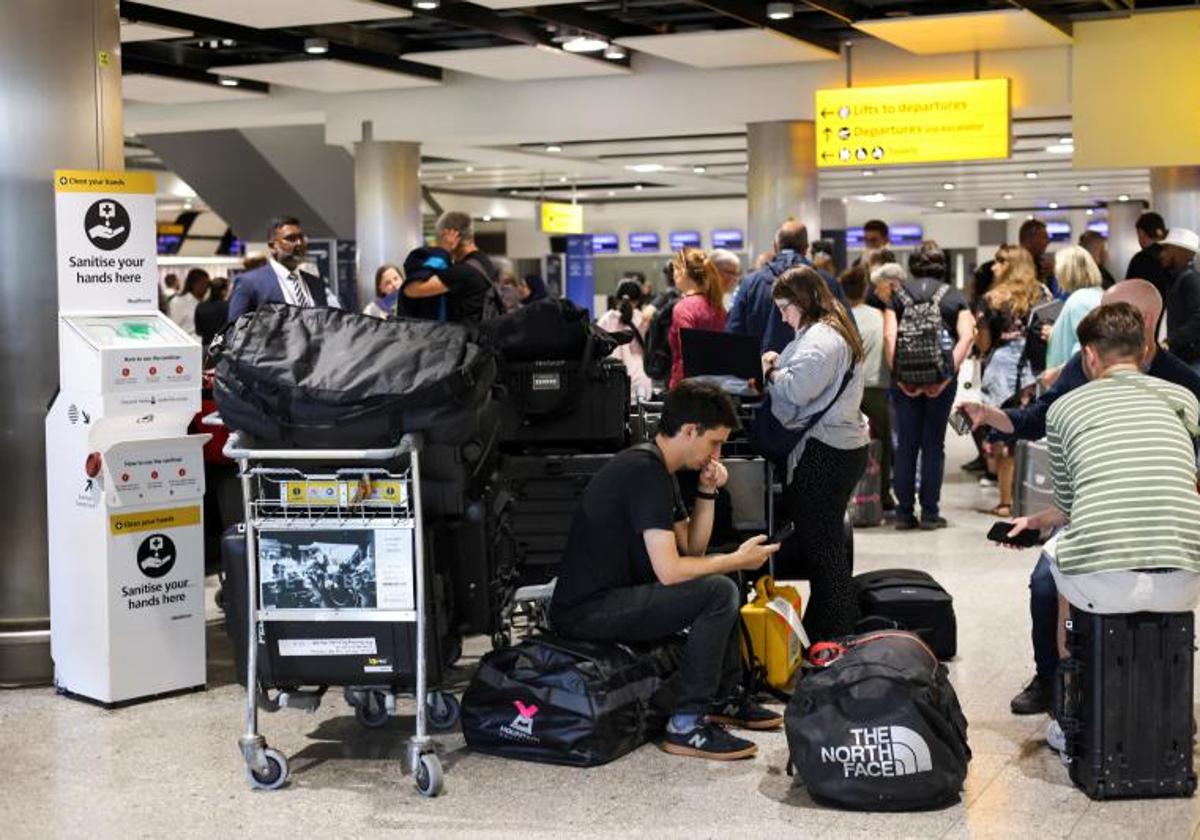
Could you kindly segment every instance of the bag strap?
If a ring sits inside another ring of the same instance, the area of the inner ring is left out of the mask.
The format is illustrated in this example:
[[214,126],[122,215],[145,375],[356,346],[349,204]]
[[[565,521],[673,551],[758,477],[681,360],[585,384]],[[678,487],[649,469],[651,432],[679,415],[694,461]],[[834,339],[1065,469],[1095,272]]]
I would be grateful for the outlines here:
[[1185,410],[1181,407],[1177,407],[1164,396],[1150,386],[1131,378],[1120,380],[1133,386],[1140,391],[1149,395],[1171,410],[1180,421],[1185,430],[1193,441],[1200,439],[1200,428],[1188,421]]

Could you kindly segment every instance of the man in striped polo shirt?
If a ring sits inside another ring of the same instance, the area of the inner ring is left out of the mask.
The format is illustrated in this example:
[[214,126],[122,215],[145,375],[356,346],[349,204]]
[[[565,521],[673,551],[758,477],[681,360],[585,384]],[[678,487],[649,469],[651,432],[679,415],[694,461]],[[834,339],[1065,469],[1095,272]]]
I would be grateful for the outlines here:
[[1194,436],[1200,411],[1196,397],[1186,389],[1141,373],[1140,366],[1144,345],[1144,323],[1140,312],[1126,303],[1099,306],[1080,323],[1077,331],[1089,382],[1054,403],[1047,416],[1047,437],[1053,475],[1055,508],[1016,520],[1011,535],[1030,528],[1042,530],[1066,526],[1044,549],[1054,559],[1051,568],[1060,596],[1059,647],[1064,646],[1067,602],[1091,613],[1176,612],[1192,610],[1200,597],[1200,500],[1197,493]]

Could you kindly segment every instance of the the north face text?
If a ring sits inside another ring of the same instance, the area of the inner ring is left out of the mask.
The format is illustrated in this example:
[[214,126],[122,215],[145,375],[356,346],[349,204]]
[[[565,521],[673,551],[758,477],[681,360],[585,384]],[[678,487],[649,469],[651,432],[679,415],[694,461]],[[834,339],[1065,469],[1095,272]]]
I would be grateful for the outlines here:
[[849,732],[852,744],[821,747],[821,762],[841,764],[846,778],[863,777],[894,777],[932,771],[932,760],[928,745],[920,734],[906,727],[894,726],[884,726],[871,728],[851,728]]

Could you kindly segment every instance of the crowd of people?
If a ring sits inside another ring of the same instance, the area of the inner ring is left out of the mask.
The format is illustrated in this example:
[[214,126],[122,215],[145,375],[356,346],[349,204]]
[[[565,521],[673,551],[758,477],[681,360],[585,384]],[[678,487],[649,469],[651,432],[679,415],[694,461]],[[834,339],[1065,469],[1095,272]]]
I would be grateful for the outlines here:
[[[736,253],[684,248],[665,265],[661,290],[636,273],[621,279],[597,325],[633,336],[613,354],[628,369],[634,401],[662,394],[664,408],[654,441],[621,452],[589,483],[576,513],[549,615],[557,632],[582,639],[638,643],[689,629],[665,750],[721,760],[753,755],[756,746],[725,728],[776,729],[783,718],[740,691],[738,612],[742,595],[728,573],[758,570],[779,547],[760,534],[727,553],[709,554],[716,498],[728,481],[720,447],[740,426],[734,400],[718,383],[690,377],[680,338],[685,328],[749,335],[761,354],[761,373],[752,384],[780,449],[785,513],[810,570],[811,596],[803,623],[814,640],[851,634],[859,617],[842,533],[846,506],[868,463],[871,439],[879,441],[882,506],[898,531],[948,528],[940,505],[948,424],[973,435],[978,457],[963,466],[998,489],[998,503],[986,512],[1011,523],[1010,538],[1032,528],[1048,539],[1029,580],[1035,677],[1011,702],[1014,714],[1047,712],[1068,603],[1093,612],[1190,609],[1200,597],[1200,512],[1194,444],[1200,419],[1200,237],[1150,212],[1136,223],[1142,247],[1119,282],[1108,273],[1106,241],[1094,231],[1052,253],[1045,223],[1032,218],[975,273],[969,295],[952,283],[946,254],[936,242],[924,241],[900,261],[883,220],[864,225],[865,252],[839,273],[830,247],[814,248],[803,223],[781,223],[772,246],[745,275]],[[469,215],[451,211],[437,219],[434,245],[415,248],[400,265],[380,266],[366,315],[478,323],[547,296],[540,278],[517,278],[509,263],[479,250]],[[306,242],[299,220],[285,216],[272,224],[264,264],[237,277],[225,309],[209,314],[204,306],[225,296],[195,270],[167,305],[172,319],[201,333],[268,302],[338,306],[323,280],[302,270]],[[1054,482],[1054,508],[1013,519],[1016,440],[1048,442]],[[978,397],[959,402],[959,382],[968,361],[978,369]],[[684,498],[676,474],[696,472],[694,497]],[[655,352],[668,353],[668,365],[651,370]]]

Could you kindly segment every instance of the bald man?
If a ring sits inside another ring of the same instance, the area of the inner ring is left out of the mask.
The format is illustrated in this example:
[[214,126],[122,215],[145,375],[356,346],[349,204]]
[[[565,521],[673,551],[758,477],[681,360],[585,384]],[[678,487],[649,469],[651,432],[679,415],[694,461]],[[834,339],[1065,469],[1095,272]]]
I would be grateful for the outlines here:
[[[1042,554],[1030,578],[1030,607],[1036,676],[1010,703],[1013,714],[1039,714],[1049,711],[1053,697],[1053,680],[1059,659],[1057,645],[1058,593],[1051,573],[1049,557]],[[1124,302],[1136,307],[1142,314],[1146,330],[1142,368],[1147,374],[1187,388],[1200,399],[1200,374],[1172,354],[1161,350],[1156,343],[1155,328],[1163,307],[1162,297],[1152,283],[1140,279],[1128,279],[1117,283],[1104,293],[1101,304]],[[1004,410],[976,403],[964,403],[960,406],[976,427],[989,426],[1019,439],[1036,440],[1045,436],[1047,412],[1057,399],[1088,382],[1080,353],[1076,353],[1064,366],[1055,384],[1026,408]]]

